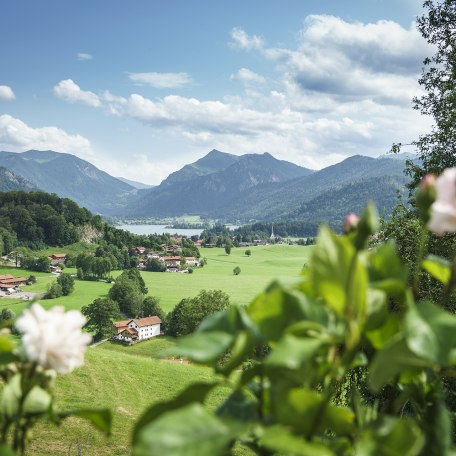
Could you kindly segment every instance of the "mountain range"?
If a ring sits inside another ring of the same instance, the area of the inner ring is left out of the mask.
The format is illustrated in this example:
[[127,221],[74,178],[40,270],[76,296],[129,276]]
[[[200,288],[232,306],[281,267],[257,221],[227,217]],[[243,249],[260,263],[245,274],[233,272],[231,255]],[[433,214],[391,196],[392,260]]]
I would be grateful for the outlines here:
[[397,191],[405,193],[404,163],[406,156],[383,156],[376,159],[358,155],[318,171],[311,170],[286,161],[276,159],[270,153],[237,155],[213,150],[195,162],[186,165],[166,178],[160,185],[152,187],[135,181],[113,177],[87,162],[72,155],[49,151],[32,150],[22,153],[0,152],[0,172],[0,189],[10,189],[5,172],[28,191],[38,188],[71,199],[97,213],[125,218],[157,218],[189,214],[211,219],[244,223],[253,220],[282,220],[337,221],[348,212],[359,212],[369,199],[374,200],[381,213],[388,214],[397,201]]

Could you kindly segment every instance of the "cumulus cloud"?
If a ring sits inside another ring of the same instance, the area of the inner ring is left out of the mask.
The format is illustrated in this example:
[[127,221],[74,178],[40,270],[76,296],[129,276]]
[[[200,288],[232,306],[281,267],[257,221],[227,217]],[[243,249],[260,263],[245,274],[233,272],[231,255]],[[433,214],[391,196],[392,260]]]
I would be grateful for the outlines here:
[[4,85],[0,85],[0,100],[4,100],[9,101],[13,100],[16,98],[14,93],[10,86]]
[[262,76],[256,73],[249,69],[245,68],[241,68],[235,73],[231,75],[230,79],[233,80],[241,81],[241,82],[249,84],[249,83],[264,84],[266,81],[265,77]]
[[129,78],[133,81],[139,85],[148,85],[152,87],[160,89],[173,88],[181,88],[192,83],[192,79],[186,72],[172,73],[146,72],[148,73],[133,73],[129,74]]
[[101,107],[101,102],[98,96],[94,93],[89,91],[85,91],[81,90],[79,86],[71,79],[70,79],[60,81],[54,88],[53,91],[55,96],[71,103],[81,103],[93,107]]
[[93,60],[93,55],[88,53],[78,53],[77,56],[77,60],[82,61]]
[[241,27],[236,27],[231,30],[231,36],[232,40],[231,45],[232,47],[241,49],[246,50],[257,50],[262,49],[265,44],[263,38],[256,35],[249,36]]
[[[242,81],[246,86],[245,93],[208,100],[172,95],[151,99],[136,92],[124,98],[107,92],[97,95],[83,91],[71,80],[72,93],[95,95],[98,103],[91,104],[112,114],[131,117],[163,135],[180,139],[191,148],[201,150],[215,148],[239,153],[268,151],[279,157],[314,169],[332,164],[354,154],[375,156],[387,152],[394,141],[408,142],[427,130],[430,122],[411,109],[411,98],[419,93],[418,78],[423,58],[432,51],[416,31],[413,23],[408,29],[389,21],[380,21],[374,24],[351,23],[332,16],[308,16],[294,46],[288,48],[267,46],[263,38],[250,34],[239,28],[232,29],[230,46],[254,52],[276,71],[273,91],[265,81],[265,77],[243,67],[232,75],[230,79]],[[132,73],[129,78],[134,82],[162,88],[176,87],[178,79],[171,77],[182,73]],[[188,74],[183,73],[183,81],[187,81]]]
[[407,104],[418,91],[417,80],[424,57],[432,52],[413,24],[407,29],[392,21],[380,21],[374,24],[350,23],[334,16],[312,15],[305,18],[297,49],[268,48],[263,50],[263,56],[277,62],[288,84],[296,84],[304,92],[313,92],[332,95],[342,101],[355,98],[359,99],[374,98],[380,103]]
[[20,119],[5,114],[0,116],[0,148],[3,150],[18,152],[29,149],[46,150],[52,150],[90,157],[91,155],[91,146],[89,140],[80,135],[72,135],[54,126],[50,126],[35,128],[28,125]]

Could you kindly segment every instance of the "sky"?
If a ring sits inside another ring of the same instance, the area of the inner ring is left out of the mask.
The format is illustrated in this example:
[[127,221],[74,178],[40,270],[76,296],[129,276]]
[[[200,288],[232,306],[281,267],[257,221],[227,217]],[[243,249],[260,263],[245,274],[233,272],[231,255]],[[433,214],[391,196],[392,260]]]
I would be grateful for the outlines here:
[[216,149],[235,154],[270,152],[277,158],[317,170],[357,154],[375,157],[388,152],[393,142],[409,142],[430,129],[431,121],[412,109],[412,98],[421,94],[418,80],[424,58],[433,51],[416,30],[415,20],[422,12],[422,0],[233,0],[224,2],[204,0],[1,0],[0,12],[0,150],[18,152],[33,149],[72,153],[113,175],[156,185],[170,173]]

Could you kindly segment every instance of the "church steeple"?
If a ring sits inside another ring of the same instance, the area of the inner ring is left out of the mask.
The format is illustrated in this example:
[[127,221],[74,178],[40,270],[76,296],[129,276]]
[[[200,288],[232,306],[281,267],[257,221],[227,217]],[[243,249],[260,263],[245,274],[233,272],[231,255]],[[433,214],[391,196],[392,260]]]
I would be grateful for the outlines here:
[[275,239],[274,231],[273,229],[273,225],[272,223],[271,232],[270,239]]

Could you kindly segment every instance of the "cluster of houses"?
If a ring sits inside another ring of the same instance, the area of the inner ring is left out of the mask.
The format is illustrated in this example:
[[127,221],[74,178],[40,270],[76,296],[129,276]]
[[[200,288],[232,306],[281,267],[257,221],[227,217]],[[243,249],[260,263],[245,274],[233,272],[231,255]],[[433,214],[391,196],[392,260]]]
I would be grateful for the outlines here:
[[19,286],[27,283],[28,279],[24,278],[17,278],[10,274],[0,275],[0,290],[6,294],[11,294],[19,290]]
[[200,266],[200,262],[198,258],[194,257],[186,257],[178,255],[181,250],[180,246],[175,244],[169,245],[164,244],[160,246],[163,252],[147,251],[145,247],[139,246],[130,249],[130,255],[139,256],[139,261],[138,265],[139,269],[146,269],[146,264],[148,259],[155,259],[163,263],[166,268],[166,272],[178,272],[187,273],[190,266],[191,268]]
[[162,322],[160,318],[156,316],[150,316],[146,317],[115,322],[113,323],[114,329],[114,339],[125,343],[132,344],[147,339],[158,336],[161,334],[160,326]]

